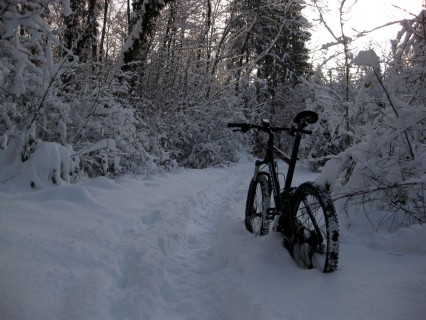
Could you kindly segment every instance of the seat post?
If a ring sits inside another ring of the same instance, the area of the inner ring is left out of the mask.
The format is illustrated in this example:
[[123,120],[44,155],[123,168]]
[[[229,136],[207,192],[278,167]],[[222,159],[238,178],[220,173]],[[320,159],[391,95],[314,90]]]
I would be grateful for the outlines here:
[[295,170],[295,168],[297,160],[298,152],[300,144],[302,134],[300,130],[302,129],[298,128],[295,135],[295,142],[294,140],[293,148],[289,165],[287,173],[287,175],[284,188],[284,192],[290,190]]

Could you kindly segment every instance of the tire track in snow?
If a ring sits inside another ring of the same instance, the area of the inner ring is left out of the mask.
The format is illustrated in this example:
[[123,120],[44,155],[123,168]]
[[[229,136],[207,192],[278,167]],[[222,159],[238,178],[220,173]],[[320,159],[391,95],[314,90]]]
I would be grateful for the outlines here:
[[[228,233],[233,228],[232,222],[237,221],[240,229],[241,216],[245,202],[245,197],[235,197],[236,189],[241,188],[241,177],[229,177],[226,184],[218,185],[198,193],[192,198],[194,210],[200,212],[196,219],[197,229],[196,237],[176,254],[169,257],[165,269],[171,284],[167,288],[166,295],[172,293],[172,297],[176,299],[169,302],[168,318],[197,319],[229,319],[244,318],[248,314],[258,314],[257,318],[261,318],[259,307],[252,304],[252,299],[244,299],[245,292],[234,287],[243,271],[235,268],[233,258],[227,254],[227,247],[232,245],[229,241]],[[245,187],[241,195],[245,194]],[[231,219],[233,215],[235,219]]]
[[128,254],[127,261],[122,269],[123,281],[119,290],[121,298],[114,302],[110,313],[118,317],[125,315],[130,319],[220,319],[251,318],[262,318],[264,312],[241,287],[238,280],[243,271],[238,265],[238,259],[232,256],[236,252],[225,248],[231,246],[236,230],[242,232],[242,217],[245,203],[247,172],[246,168],[239,168],[214,169],[216,177],[200,190],[182,195],[180,190],[175,190],[175,194],[159,208],[145,208],[151,211],[142,217],[140,228],[145,230],[135,239],[143,246]]

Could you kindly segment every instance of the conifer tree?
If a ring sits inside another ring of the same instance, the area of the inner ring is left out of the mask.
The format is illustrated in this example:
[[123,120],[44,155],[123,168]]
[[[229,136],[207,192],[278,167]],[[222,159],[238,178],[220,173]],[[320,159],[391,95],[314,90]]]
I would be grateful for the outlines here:
[[301,13],[303,1],[277,0],[273,1],[259,0],[234,0],[232,5],[237,6],[237,13],[233,22],[233,38],[230,49],[230,53],[233,57],[230,67],[237,69],[237,82],[242,75],[254,75],[268,85],[268,95],[275,95],[277,88],[283,84],[296,84],[299,77],[308,77],[311,72],[311,66],[308,61],[308,50],[305,44],[310,39],[310,35],[306,30],[308,23]]

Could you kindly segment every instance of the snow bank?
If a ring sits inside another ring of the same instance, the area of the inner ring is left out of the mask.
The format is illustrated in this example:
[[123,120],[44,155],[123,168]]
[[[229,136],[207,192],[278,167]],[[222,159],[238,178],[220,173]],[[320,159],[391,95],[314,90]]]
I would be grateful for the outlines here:
[[51,142],[40,142],[28,148],[29,158],[22,162],[24,149],[19,139],[16,139],[9,144],[5,150],[0,150],[0,181],[1,179],[0,191],[5,190],[14,191],[20,189],[27,191],[31,189],[38,190],[44,188],[70,183],[70,175],[75,169],[76,165],[72,160],[70,150],[59,144]]

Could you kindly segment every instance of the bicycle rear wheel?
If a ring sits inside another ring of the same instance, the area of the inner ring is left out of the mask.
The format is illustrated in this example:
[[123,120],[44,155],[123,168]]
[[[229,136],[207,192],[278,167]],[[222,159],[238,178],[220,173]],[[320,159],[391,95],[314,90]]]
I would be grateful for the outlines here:
[[289,248],[290,253],[295,261],[300,267],[308,269],[316,268],[326,273],[335,271],[337,269],[339,249],[339,229],[337,215],[332,201],[329,194],[323,186],[310,182],[306,182],[299,186],[294,193],[295,205],[294,209],[293,232]]
[[269,230],[269,222],[270,222],[267,218],[267,213],[270,206],[271,190],[270,192],[269,175],[264,172],[260,172],[256,181],[252,179],[250,183],[247,198],[246,204],[245,219],[245,226],[248,231],[257,235],[264,235],[268,234]]

